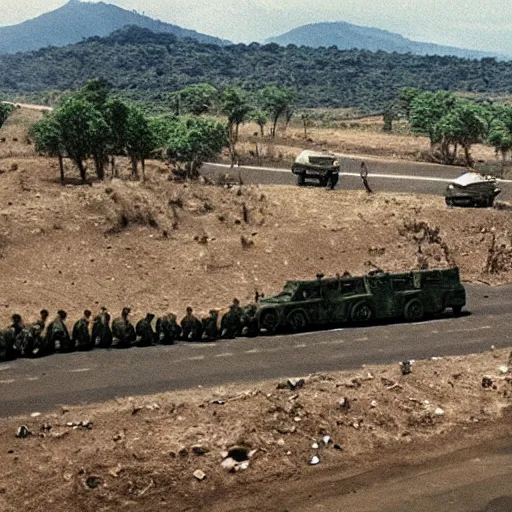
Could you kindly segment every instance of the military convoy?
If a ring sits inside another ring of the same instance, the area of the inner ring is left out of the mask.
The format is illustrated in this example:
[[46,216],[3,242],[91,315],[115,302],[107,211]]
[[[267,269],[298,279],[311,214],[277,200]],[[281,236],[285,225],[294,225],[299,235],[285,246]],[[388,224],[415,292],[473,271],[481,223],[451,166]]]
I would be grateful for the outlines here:
[[300,186],[305,185],[307,180],[313,180],[323,186],[328,186],[332,189],[335,187],[339,179],[340,165],[336,157],[329,153],[311,151],[307,150],[300,153],[295,160],[292,166],[292,173],[297,176],[297,184]]
[[255,333],[263,332],[274,333],[280,330],[299,332],[315,326],[344,324],[348,323],[365,324],[378,320],[402,318],[409,322],[417,322],[429,315],[441,313],[449,307],[457,317],[466,303],[465,290],[460,281],[458,268],[447,269],[414,271],[405,273],[376,273],[355,277],[339,277],[325,279],[320,275],[313,281],[288,281],[278,295],[261,300],[257,305],[246,309],[246,324],[248,329]]
[[460,315],[466,303],[465,290],[460,280],[458,268],[423,270],[401,273],[372,272],[367,275],[354,277],[347,274],[333,278],[325,278],[320,273],[314,281],[288,281],[277,296],[259,299],[245,307],[240,307],[237,298],[230,307],[222,310],[211,310],[210,315],[201,321],[187,307],[187,314],[178,325],[175,315],[165,315],[156,321],[156,333],[152,326],[154,315],[149,313],[133,327],[128,318],[129,308],[123,308],[122,317],[114,320],[111,329],[109,325],[110,316],[105,309],[90,323],[91,312],[87,310],[82,319],[77,322],[70,337],[64,322],[66,315],[64,311],[59,311],[57,319],[48,325],[44,337],[42,332],[47,316],[46,310],[43,318],[31,326],[22,327],[21,316],[13,315],[17,319],[11,328],[0,332],[0,362],[20,356],[37,357],[54,353],[57,349],[62,352],[100,348],[142,346],[157,344],[173,344],[177,341],[213,341],[219,338],[234,338],[238,336],[256,336],[260,334],[273,334],[279,331],[298,332],[320,326],[334,326],[350,323],[359,325],[381,320],[402,318],[409,322],[417,322],[430,315],[440,314],[449,307],[455,316]]

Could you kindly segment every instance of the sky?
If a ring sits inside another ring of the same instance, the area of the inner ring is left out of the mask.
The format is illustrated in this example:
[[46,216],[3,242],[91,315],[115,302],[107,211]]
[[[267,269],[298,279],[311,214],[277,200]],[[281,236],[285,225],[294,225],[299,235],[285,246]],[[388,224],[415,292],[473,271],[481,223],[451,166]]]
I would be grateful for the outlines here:
[[[512,54],[512,18],[504,0],[386,0],[112,0],[108,2],[126,9],[133,10],[164,21],[237,42],[261,41],[307,23],[326,21],[342,21],[384,29],[399,33],[410,39],[472,49],[483,50]],[[64,5],[65,0],[0,0],[1,10],[0,25],[16,24]]]

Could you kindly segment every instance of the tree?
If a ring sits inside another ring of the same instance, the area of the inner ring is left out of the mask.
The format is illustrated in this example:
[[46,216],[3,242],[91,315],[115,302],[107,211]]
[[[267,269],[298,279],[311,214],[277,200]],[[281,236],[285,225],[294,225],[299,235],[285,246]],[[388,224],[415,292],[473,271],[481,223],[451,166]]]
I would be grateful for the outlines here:
[[86,182],[87,174],[85,162],[94,152],[98,156],[103,150],[103,145],[106,144],[106,135],[108,132],[108,126],[103,118],[102,113],[95,108],[91,103],[83,99],[77,98],[72,96],[63,101],[59,107],[54,113],[54,117],[60,128],[61,139],[61,143],[67,154],[78,167],[82,181]]
[[42,120],[32,126],[29,131],[30,137],[35,141],[35,150],[39,153],[58,158],[60,174],[60,181],[63,186],[64,182],[64,177],[63,154],[65,150],[62,141],[61,127],[53,113],[45,116]]
[[296,92],[292,89],[273,85],[266,87],[260,91],[260,101],[262,108],[268,115],[272,123],[271,136],[275,137],[276,133],[276,129],[278,121],[281,117],[286,115],[287,111],[290,111],[293,104],[296,98]]
[[441,136],[443,146],[448,145],[453,145],[456,149],[459,144],[464,149],[464,153],[467,166],[471,167],[473,163],[470,151],[472,145],[482,141],[486,133],[486,126],[481,117],[481,110],[476,104],[462,100],[458,100],[453,107],[439,122],[437,126],[437,130]]
[[175,112],[177,116],[186,113],[196,115],[200,115],[210,112],[218,96],[218,90],[209,84],[203,83],[202,84],[192,85],[185,88],[175,93],[171,94],[171,102],[175,107]]
[[177,163],[179,169],[183,171],[186,177],[193,179],[198,178],[200,168],[206,160],[213,157],[219,153],[222,149],[228,145],[228,140],[225,126],[218,122],[213,120],[194,117],[185,117],[177,120],[169,125],[169,132],[170,138],[168,142],[167,149],[168,157]]
[[132,163],[132,173],[134,177],[138,177],[138,163],[141,162],[143,177],[145,181],[145,160],[149,157],[151,153],[157,146],[157,140],[152,130],[148,119],[140,109],[131,106],[127,121],[126,139],[125,142],[126,151]]
[[107,102],[112,86],[105,78],[95,78],[90,80],[80,89],[74,94],[74,97],[85,100],[94,105],[97,109],[102,110]]
[[226,115],[228,119],[228,134],[231,160],[231,164],[233,167],[236,156],[236,147],[239,137],[239,128],[241,124],[245,123],[252,109],[248,95],[243,91],[241,89],[232,87],[225,90],[222,95],[221,102],[222,113]]
[[130,111],[129,106],[117,99],[107,101],[104,106],[104,117],[109,129],[108,151],[111,157],[111,164],[112,176],[116,173],[115,161],[115,156],[126,155],[126,143],[128,135],[128,126]]
[[10,115],[14,109],[14,105],[7,103],[0,103],[0,128],[1,128]]
[[265,126],[268,122],[268,114],[262,110],[260,109],[256,109],[251,112],[250,119],[258,125],[260,129],[261,137],[264,137],[264,128]]

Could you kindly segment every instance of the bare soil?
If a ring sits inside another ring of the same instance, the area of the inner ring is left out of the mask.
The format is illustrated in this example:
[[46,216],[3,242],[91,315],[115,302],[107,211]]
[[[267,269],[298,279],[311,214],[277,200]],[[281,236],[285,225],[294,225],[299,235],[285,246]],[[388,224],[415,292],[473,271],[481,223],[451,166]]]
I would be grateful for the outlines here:
[[[141,511],[168,510],[284,510],[286,502],[298,503],[298,498],[322,483],[313,478],[325,469],[336,473],[341,486],[339,492],[350,492],[351,478],[385,462],[389,470],[399,460],[404,464],[416,464],[464,446],[509,433],[512,379],[500,366],[510,364],[508,351],[497,351],[485,354],[412,363],[412,374],[402,375],[399,365],[363,367],[360,371],[310,375],[304,379],[304,385],[296,389],[279,389],[276,381],[170,393],[144,397],[130,398],[84,407],[64,407],[52,413],[0,420],[0,509],[5,512],[54,510],[85,511],[132,509]],[[251,453],[247,468],[229,471],[220,466],[226,451],[235,447]],[[23,424],[32,433],[27,438],[17,439],[14,433]],[[295,490],[293,495],[280,493],[285,484]],[[204,472],[205,478],[199,482],[192,474],[197,470]],[[488,377],[493,384],[486,389],[482,386],[482,377]],[[307,462],[316,455],[321,463],[313,467]]]

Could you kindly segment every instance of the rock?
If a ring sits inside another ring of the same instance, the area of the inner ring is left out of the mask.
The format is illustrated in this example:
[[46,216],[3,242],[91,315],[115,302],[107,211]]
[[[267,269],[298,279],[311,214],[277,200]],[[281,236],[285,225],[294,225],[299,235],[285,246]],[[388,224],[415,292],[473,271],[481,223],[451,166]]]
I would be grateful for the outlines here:
[[484,389],[492,388],[491,387],[493,386],[493,382],[491,378],[487,376],[483,376],[481,384]]
[[311,465],[316,465],[320,463],[320,461],[319,457],[315,455],[308,460],[308,464]]
[[337,450],[341,451],[342,449],[341,445],[337,444],[334,444],[333,447],[336,451]]
[[191,450],[194,455],[200,456],[205,454],[209,452],[210,450],[206,447],[199,445],[195,445],[191,447]]
[[284,447],[285,443],[284,439],[280,438],[282,439],[280,439],[277,441],[277,445],[282,447],[283,445]]
[[93,428],[93,422],[89,420],[83,420],[80,425],[77,425],[83,427],[81,428],[86,428],[90,430]]
[[210,403],[217,405],[223,405],[226,403],[222,400],[214,400]]
[[109,472],[110,476],[111,476],[114,478],[118,478],[120,474],[123,470],[120,464],[119,464],[115,467],[110,469]]
[[66,482],[70,482],[72,479],[72,475],[73,477],[72,473],[66,472],[68,473],[64,473],[63,478]]
[[195,471],[194,470],[193,476],[199,481],[201,481],[205,479],[206,478],[206,474],[201,470],[199,469]]
[[93,489],[97,488],[101,483],[101,478],[97,476],[90,476],[85,480],[85,484],[87,488]]
[[17,429],[16,434],[15,434],[17,438],[23,439],[28,437],[31,433],[27,426],[23,425]]
[[509,373],[509,367],[505,365],[499,367],[499,370],[501,374],[505,374]]
[[248,460],[249,456],[248,453],[248,449],[243,446],[237,445],[228,449],[228,458],[231,458],[237,462],[242,462],[246,460]]
[[412,371],[412,367],[411,369],[412,363],[412,361],[403,361],[400,365],[402,375],[407,375],[411,373]]
[[255,449],[254,449],[250,451],[249,451],[248,455],[249,459],[252,459],[259,451],[259,449],[257,448]]
[[372,408],[376,408],[377,406],[377,402],[376,400],[372,400],[370,404],[371,409]]
[[438,416],[442,416],[446,413],[445,412],[442,408],[438,407],[437,407],[434,412],[435,415]]
[[248,469],[249,465],[249,461],[248,460],[240,463],[238,467],[240,468],[238,469],[244,470]]
[[350,410],[350,403],[348,398],[346,396],[339,401],[339,406],[341,410],[346,411]]
[[29,415],[33,418],[36,418],[42,415],[41,414],[40,412],[34,412]]
[[224,469],[231,472],[236,470],[235,469],[238,465],[237,461],[236,461],[230,457],[228,457],[222,461],[221,466]]
[[324,437],[323,435],[322,441],[324,445],[324,446],[328,446],[332,441],[331,437],[327,435],[325,435]]
[[305,380],[301,378],[297,379],[298,378],[292,378],[284,381],[282,381],[278,384],[277,389],[288,389],[293,390],[298,389],[303,387],[305,383]]
[[47,423],[45,423],[41,426],[40,430],[42,431],[46,431],[47,432],[51,430],[52,429],[52,425]]
[[186,457],[188,454],[188,449],[184,446],[183,446],[178,450],[178,454],[182,457]]
[[318,442],[317,444],[316,442],[312,444],[311,448],[315,450],[319,449],[319,447]]

